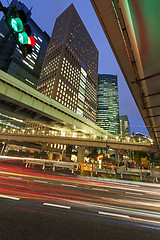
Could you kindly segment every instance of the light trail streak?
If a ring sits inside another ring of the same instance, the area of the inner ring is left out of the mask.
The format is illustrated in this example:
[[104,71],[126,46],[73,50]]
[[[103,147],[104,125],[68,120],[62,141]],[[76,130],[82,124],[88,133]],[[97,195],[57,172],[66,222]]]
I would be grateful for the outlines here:
[[[109,184],[113,185],[111,184],[118,185],[122,185],[130,187],[135,187],[139,188],[141,186],[133,184],[121,183],[117,182],[119,183],[111,181],[110,181],[106,181],[104,182],[100,182],[98,183],[103,185],[105,183]],[[95,180],[94,180],[89,182],[92,184],[96,182]]]
[[119,202],[117,203],[128,204],[135,205],[139,206],[139,205],[143,206],[156,207],[160,208],[160,204],[150,203],[146,202],[134,201],[130,200],[118,199],[111,198],[107,199],[110,200],[112,202],[117,202],[115,203]]
[[23,179],[19,177],[9,176],[8,178],[16,179],[21,180]]
[[[47,175],[44,178],[44,175],[39,175],[34,173],[34,175],[29,175],[25,173],[26,174],[14,173],[12,171],[12,173],[1,171],[0,172],[0,173],[5,174],[11,174],[15,176],[21,176],[25,177],[41,179],[55,181],[62,181],[64,180],[71,183],[76,183],[76,184],[80,182],[80,184],[85,185],[93,185],[102,187],[107,188],[111,188],[124,190],[128,190],[132,191],[137,192],[137,191],[149,194],[151,193],[153,195],[160,195],[160,190],[159,192],[156,188],[156,191],[150,190],[139,189],[135,189],[134,190],[133,185],[126,185],[121,187],[120,184],[123,185],[125,184],[121,183],[123,184],[116,183],[109,183],[110,185],[105,184],[107,183],[94,182],[86,180],[80,179],[71,178],[63,177],[59,177],[52,175],[53,176]],[[131,186],[133,188],[128,188],[127,186]],[[31,173],[33,174],[32,171]],[[140,186],[135,186],[138,187]],[[116,184],[116,186],[114,185]],[[78,185],[77,187],[79,187]]]
[[[130,220],[139,221],[143,222],[152,223],[160,225],[160,221],[153,220],[145,219],[138,218],[130,217]],[[159,228],[159,230],[160,230],[160,229]]]
[[148,194],[157,195],[155,196],[160,195],[160,192],[157,192],[157,188],[156,191],[150,190],[138,189],[128,188],[117,186],[112,186],[114,185],[108,186],[103,185],[103,187],[108,188],[118,189],[125,190],[129,190],[135,192],[142,192]]
[[131,192],[126,192],[124,193],[128,194],[141,195],[142,195],[144,194]]
[[47,181],[35,180],[33,181],[35,182],[44,183],[49,183]]
[[[111,201],[118,203],[119,205],[119,203],[123,205],[123,204],[127,204],[141,206],[147,206],[158,207],[159,209],[160,205],[159,204],[151,203],[146,203],[138,201],[134,202],[132,201],[128,201],[120,199],[116,199],[98,196],[97,196],[90,194],[86,194],[86,192],[83,200],[82,197],[83,193],[79,193],[77,194],[81,195],[81,201],[96,202],[102,203],[103,204],[107,204],[113,202]],[[54,189],[50,188],[45,188],[45,191],[59,192],[67,194],[69,193],[74,195],[78,193],[76,192],[70,192],[63,190]],[[40,176],[35,176],[24,174],[14,173],[10,173],[18,176],[20,176],[18,175],[27,176],[31,178],[38,178],[42,179],[42,177]],[[37,186],[27,185],[29,186],[23,185],[22,185],[18,187],[32,188],[31,187],[37,190],[44,190],[44,188],[37,188]],[[55,180],[57,181],[57,177],[56,176],[56,180],[53,175],[52,178],[47,178],[43,176],[43,179],[49,179],[54,181]],[[67,196],[59,195],[53,195],[53,197],[64,198],[68,197]],[[112,187],[116,188],[120,186],[106,186],[101,184],[100,186],[102,186],[106,188]],[[79,200],[79,197],[71,196],[71,197],[68,198],[72,199]],[[95,190],[102,191],[108,191],[108,189],[101,189],[95,188]],[[135,191],[143,191],[145,190],[137,189],[131,189],[132,192],[132,190]],[[65,179],[62,177],[61,176],[58,180],[58,181],[62,181]],[[27,191],[26,192],[27,194],[31,194],[31,192]],[[46,194],[44,193],[39,193],[40,194],[44,196]],[[88,180],[87,182],[83,183],[84,185],[88,184]],[[149,193],[153,193],[153,191],[146,191]],[[152,200],[155,202],[159,202],[159,200]],[[98,184],[94,183],[96,185],[94,186],[99,186],[99,182]],[[73,187],[74,185],[68,185],[69,187]],[[93,200],[90,198],[93,197],[96,199]],[[71,182],[72,178],[71,180],[70,178],[68,182]],[[42,180],[32,180],[35,181],[40,181]],[[102,202],[101,198],[102,199],[103,197],[104,201]],[[5,172],[5,174],[11,174],[7,172],[7,173]],[[34,194],[38,194],[35,191]],[[86,199],[86,197],[89,197],[89,199]],[[149,200],[146,197],[145,200]],[[50,194],[51,193],[47,193],[46,195]],[[46,181],[41,181],[44,183]],[[120,193],[118,194],[122,194],[124,193]],[[95,198],[98,198],[98,202],[97,199]],[[89,183],[91,183],[90,180]],[[78,187],[78,186],[74,186],[76,187]],[[132,194],[132,193],[133,192],[129,193]],[[78,182],[80,181],[79,179]],[[89,187],[88,189],[90,190]],[[19,191],[21,190],[16,190]],[[140,199],[142,199],[144,200],[143,198]],[[66,183],[65,185],[67,185]],[[24,189],[23,191],[25,191]],[[14,186],[15,188],[15,185]]]
[[78,187],[74,185],[61,184],[62,186],[71,187]]
[[115,217],[118,218],[116,217],[121,218],[125,218],[126,220],[126,218],[133,221],[139,221],[143,222],[152,223],[160,225],[160,221],[153,220],[147,219],[137,218],[126,215],[123,215],[114,213],[104,212],[98,211],[98,214],[103,215]]
[[16,206],[14,207],[17,209],[26,211],[39,213],[44,214],[56,216],[59,216],[56,214],[50,213],[36,210],[34,209],[24,208]]
[[91,188],[94,190],[100,191],[109,192],[109,190],[102,189],[96,188]]

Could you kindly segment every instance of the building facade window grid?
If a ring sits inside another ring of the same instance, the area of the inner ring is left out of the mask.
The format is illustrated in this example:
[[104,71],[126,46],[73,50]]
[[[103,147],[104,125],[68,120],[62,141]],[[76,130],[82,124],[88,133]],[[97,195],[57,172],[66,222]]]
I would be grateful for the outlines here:
[[114,135],[119,135],[119,110],[118,97],[118,93],[117,76],[115,75],[103,74],[99,74],[98,83],[98,97],[97,116],[97,125],[106,130],[110,133]]
[[57,101],[75,112],[89,119],[94,122],[96,122],[97,95],[98,81],[98,52],[83,23],[73,5],[72,3],[56,20],[56,21],[51,38],[47,51],[38,85],[37,89],[41,92]]

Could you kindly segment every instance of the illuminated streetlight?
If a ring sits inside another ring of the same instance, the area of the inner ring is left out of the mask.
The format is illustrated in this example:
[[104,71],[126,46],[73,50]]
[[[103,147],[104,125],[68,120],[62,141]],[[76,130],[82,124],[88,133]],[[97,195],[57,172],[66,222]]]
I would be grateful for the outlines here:
[[61,136],[65,136],[65,132],[63,131],[61,131]]
[[72,137],[77,137],[77,133],[73,132],[72,135]]

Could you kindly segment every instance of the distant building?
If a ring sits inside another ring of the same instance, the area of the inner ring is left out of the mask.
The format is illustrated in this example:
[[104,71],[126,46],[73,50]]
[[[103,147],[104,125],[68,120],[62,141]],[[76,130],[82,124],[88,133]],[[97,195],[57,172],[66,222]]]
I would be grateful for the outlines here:
[[30,18],[31,14],[31,12],[25,5],[20,2],[16,0],[13,0],[10,5],[10,7],[16,6],[18,10],[24,10],[25,13],[28,13],[28,17],[29,17],[28,23],[30,26],[32,31],[32,35],[35,37],[36,41],[36,45],[35,45],[33,53],[28,55],[24,58],[14,40],[5,22],[4,17],[0,20],[0,69],[12,75],[23,82],[32,87],[35,88],[37,87],[37,83],[40,76],[40,74],[43,62],[50,38],[47,33],[42,31],[34,21]]
[[134,139],[141,141],[146,141],[147,142],[151,140],[149,140],[150,138],[146,135],[142,133],[138,132],[134,135],[132,135],[132,138],[136,138]]
[[55,100],[73,111],[78,114],[96,123],[97,99],[98,77],[98,51],[90,36],[72,3],[56,20],[52,35],[50,41],[45,58],[40,78],[37,89],[42,93]]
[[114,135],[119,135],[119,110],[118,97],[118,93],[117,76],[115,75],[103,74],[99,74],[98,81],[98,96],[97,115],[97,125],[110,133]]
[[130,136],[130,125],[127,115],[123,115],[119,117],[120,123],[120,137],[123,139],[128,136]]

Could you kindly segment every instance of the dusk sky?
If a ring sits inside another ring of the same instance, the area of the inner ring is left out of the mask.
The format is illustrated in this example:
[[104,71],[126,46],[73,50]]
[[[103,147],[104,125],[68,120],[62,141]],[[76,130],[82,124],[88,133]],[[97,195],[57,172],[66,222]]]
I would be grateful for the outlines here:
[[[149,135],[147,130],[138,110],[129,90],[127,85],[111,49],[100,24],[93,8],[89,0],[44,0],[46,1],[38,0],[21,0],[21,2],[25,4],[29,9],[33,6],[32,13],[32,18],[41,29],[46,32],[51,36],[55,21],[58,16],[72,3],[73,3],[84,24],[96,46],[99,52],[99,73],[117,75],[118,77],[119,104],[119,109],[120,115],[128,115],[131,127],[131,132],[140,132]],[[7,1],[7,0],[3,0],[1,1],[4,6],[8,6]],[[0,17],[3,15],[1,13]],[[9,3],[12,1],[8,1]]]

